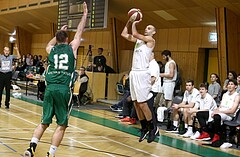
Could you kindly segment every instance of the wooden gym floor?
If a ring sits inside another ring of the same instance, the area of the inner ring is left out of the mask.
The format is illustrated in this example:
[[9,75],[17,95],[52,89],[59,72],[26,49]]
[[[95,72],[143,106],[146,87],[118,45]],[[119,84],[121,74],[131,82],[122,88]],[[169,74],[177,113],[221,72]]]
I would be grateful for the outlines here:
[[[167,157],[191,157],[198,156],[215,157],[219,156],[224,157],[234,157],[239,156],[240,150],[231,148],[224,150],[217,148],[203,146],[200,142],[196,142],[189,139],[184,139],[174,134],[166,133],[161,130],[161,136],[151,143],[147,143],[146,140],[140,143],[138,141],[139,132],[138,131],[138,125],[132,125],[132,126],[119,123],[114,116],[117,114],[110,111],[104,110],[94,109],[94,105],[89,105],[80,107],[80,110],[72,110],[69,125],[61,145],[58,149],[56,155],[58,157],[83,157],[87,156],[92,157],[146,157],[151,156],[156,157],[160,156]],[[19,157],[23,156],[23,152],[27,148],[33,132],[35,128],[40,122],[42,109],[41,102],[23,97],[19,99],[11,98],[11,103],[10,110],[6,110],[3,105],[0,111],[0,156],[7,157]],[[38,145],[35,157],[45,157],[46,153],[49,149],[52,134],[56,125],[54,121],[53,123],[46,131]],[[5,95],[3,95],[2,104],[4,101]]]

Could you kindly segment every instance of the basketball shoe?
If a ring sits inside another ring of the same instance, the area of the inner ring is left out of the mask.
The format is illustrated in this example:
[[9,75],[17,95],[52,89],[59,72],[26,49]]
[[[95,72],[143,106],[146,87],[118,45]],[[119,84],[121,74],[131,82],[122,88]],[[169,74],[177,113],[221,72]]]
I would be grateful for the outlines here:
[[139,130],[141,131],[141,136],[140,134],[139,142],[142,142],[146,137],[149,133],[148,129],[147,128]]
[[30,143],[30,145],[28,149],[24,152],[24,157],[34,157],[35,151],[37,144],[35,143]]
[[154,141],[154,140],[156,137],[159,131],[157,126],[156,128],[155,126],[155,128],[151,130],[148,137],[147,142],[150,143],[153,141]]
[[47,152],[47,156],[45,157],[54,157],[56,156],[52,156],[49,152]]
[[201,141],[210,140],[211,139],[209,133],[203,131],[198,138],[195,139],[198,140],[203,140]]

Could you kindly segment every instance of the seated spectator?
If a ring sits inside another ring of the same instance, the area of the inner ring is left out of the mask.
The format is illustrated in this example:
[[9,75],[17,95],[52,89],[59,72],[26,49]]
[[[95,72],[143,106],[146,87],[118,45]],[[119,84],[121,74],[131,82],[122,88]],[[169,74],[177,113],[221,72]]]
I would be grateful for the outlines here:
[[43,64],[42,55],[39,55],[38,58],[38,62],[37,60],[36,66],[39,67],[43,66]]
[[188,122],[189,122],[187,114],[188,114],[189,110],[193,108],[195,104],[196,100],[199,95],[199,91],[195,88],[194,87],[194,82],[193,80],[190,80],[186,81],[186,91],[185,91],[182,103],[178,104],[174,104],[172,105],[173,111],[173,126],[168,129],[167,128],[167,132],[178,132],[178,131],[179,111],[183,111],[184,120],[185,124],[185,130],[184,134],[187,130],[191,132],[193,127],[191,123],[188,127]]
[[213,111],[201,111],[197,113],[197,118],[200,124],[200,126],[202,129],[202,131],[200,137],[196,138],[198,140],[208,140],[211,138],[211,134],[207,127],[207,123],[205,122],[213,121],[213,137],[211,141],[213,145],[214,142],[220,141],[220,138],[222,134],[221,125],[223,120],[231,121],[235,115],[237,111],[240,101],[240,97],[238,93],[236,92],[237,82],[236,80],[229,80],[227,85],[228,91],[225,93],[224,94],[221,103],[219,107]]
[[81,103],[81,100],[85,92],[87,91],[89,78],[86,74],[85,71],[85,67],[81,66],[79,72],[79,76],[77,80],[77,81],[81,83],[79,90],[79,94],[78,96]]
[[[215,101],[212,96],[208,93],[206,92],[208,92],[207,88],[208,88],[206,84],[202,83],[201,83],[199,88],[200,96],[198,96],[195,104],[194,107],[189,110],[187,115],[188,117],[189,122],[187,123],[190,125],[194,125],[193,122],[193,118],[197,117],[196,116],[196,113],[200,111],[212,111],[217,108],[217,105]],[[199,131],[196,131],[194,135],[193,132],[190,128],[183,136],[184,137],[190,137],[191,139],[195,139],[199,137],[200,135]]]
[[220,80],[217,74],[213,73],[210,75],[211,82],[208,88],[208,93],[213,97],[217,104],[221,103],[220,102],[221,92]]
[[223,89],[223,93],[227,92],[228,88],[227,89],[229,79],[230,80],[237,79],[237,75],[235,71],[229,71],[228,76],[224,82],[223,88],[221,89]]
[[120,101],[118,103],[111,106],[110,107],[112,111],[122,111],[123,106],[127,101],[128,103],[128,99],[131,98],[130,95],[130,89],[129,80],[129,76],[130,75],[127,74],[123,75],[123,76],[120,81],[120,84],[122,84],[124,88],[124,92],[122,97]]
[[123,104],[122,111],[121,116],[122,114],[122,119],[121,119],[118,121],[124,122],[128,122],[130,124],[136,124],[137,120],[137,116],[136,111],[134,107],[133,103],[131,99],[131,96],[129,96],[128,98],[127,96],[127,101]]
[[27,66],[32,66],[33,64],[33,58],[31,54],[27,54],[26,61]]
[[39,60],[38,56],[36,55],[34,55],[33,58],[33,65],[31,66],[36,66]]

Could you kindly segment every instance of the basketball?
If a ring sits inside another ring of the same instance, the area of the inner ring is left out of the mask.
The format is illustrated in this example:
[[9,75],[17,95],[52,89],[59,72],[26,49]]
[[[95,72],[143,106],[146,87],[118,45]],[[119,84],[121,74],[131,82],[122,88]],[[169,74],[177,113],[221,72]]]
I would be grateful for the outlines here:
[[129,10],[128,15],[129,19],[131,22],[138,21],[141,19],[142,19],[143,16],[140,9],[133,8]]

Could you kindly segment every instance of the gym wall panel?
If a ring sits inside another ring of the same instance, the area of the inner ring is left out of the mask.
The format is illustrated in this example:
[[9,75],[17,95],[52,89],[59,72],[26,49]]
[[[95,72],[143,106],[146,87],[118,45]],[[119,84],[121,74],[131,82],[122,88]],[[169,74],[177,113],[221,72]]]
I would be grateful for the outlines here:
[[238,73],[240,72],[239,60],[240,56],[240,45],[238,44],[240,39],[239,33],[238,26],[240,23],[240,17],[238,16],[230,10],[226,9],[226,19],[227,37],[227,52],[228,66],[229,66],[228,70],[232,70]]
[[178,38],[177,49],[179,51],[188,51],[189,49],[189,47],[190,43],[189,45],[190,37],[190,28],[179,28],[178,34]]
[[158,36],[158,40],[156,40],[156,42],[157,48],[156,46],[155,51],[159,50],[163,50],[168,49],[168,33],[169,29],[161,29],[157,30],[157,32],[156,36]]
[[189,51],[197,51],[198,49],[201,45],[202,32],[202,28],[201,27],[197,27],[195,28],[190,28],[190,36],[189,47]]
[[44,57],[42,58],[46,58],[48,54],[47,55],[46,48],[47,44],[51,39],[51,35],[49,34],[34,34],[33,36],[32,34],[32,39],[31,52],[27,52],[30,53],[33,55],[40,55],[40,54]]
[[172,51],[177,51],[178,49],[178,35],[179,29],[169,29],[168,34],[168,36],[167,40],[168,38],[167,42],[168,40],[167,47],[168,49]]

